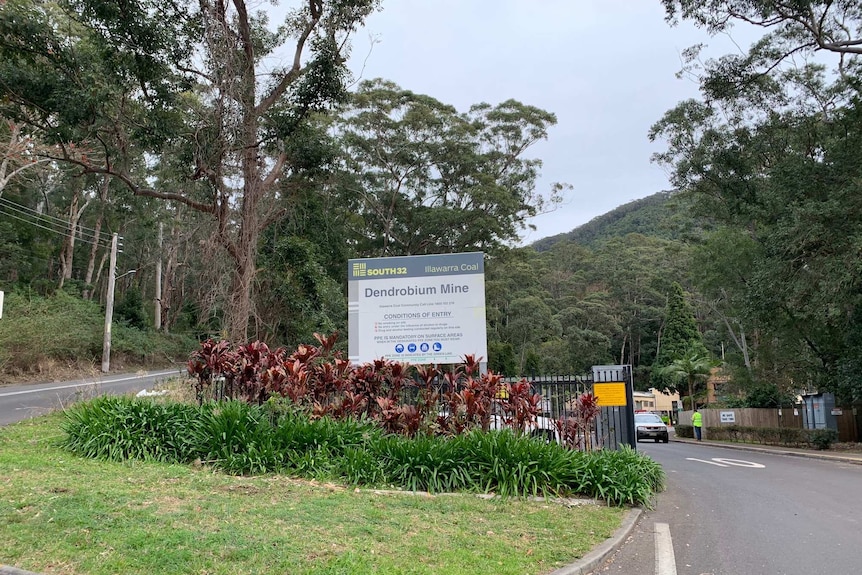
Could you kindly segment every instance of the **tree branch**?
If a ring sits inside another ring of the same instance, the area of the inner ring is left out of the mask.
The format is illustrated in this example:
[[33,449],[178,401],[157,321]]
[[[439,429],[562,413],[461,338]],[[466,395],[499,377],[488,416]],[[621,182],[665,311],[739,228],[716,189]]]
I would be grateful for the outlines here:
[[82,168],[82,174],[90,173],[107,175],[120,180],[134,195],[174,201],[184,204],[198,211],[205,213],[216,214],[216,205],[196,201],[188,197],[178,193],[159,191],[151,188],[139,186],[126,174],[115,171],[109,167],[100,167],[94,166],[81,159],[66,157],[45,156],[47,159],[69,163]]
[[262,114],[268,110],[285,92],[289,86],[295,82],[305,71],[301,64],[301,58],[306,43],[311,34],[320,22],[322,11],[322,7],[319,0],[309,0],[309,7],[311,15],[311,19],[307,22],[296,44],[292,67],[276,86],[272,90],[255,108],[254,113],[258,115]]

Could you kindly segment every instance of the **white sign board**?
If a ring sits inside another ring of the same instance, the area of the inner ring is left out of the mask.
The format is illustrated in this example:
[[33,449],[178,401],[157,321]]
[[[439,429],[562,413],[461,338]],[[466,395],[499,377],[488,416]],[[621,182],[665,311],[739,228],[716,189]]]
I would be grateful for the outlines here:
[[0,290],[0,319],[2,319],[3,312],[4,296],[4,292]]
[[473,355],[487,362],[487,347],[484,274],[484,255],[480,251],[455,254],[443,254],[348,260],[348,330],[349,334],[348,357],[354,363],[367,363],[381,358],[415,364],[461,363],[465,355]]
[[720,423],[735,423],[735,412],[731,411],[720,411]]

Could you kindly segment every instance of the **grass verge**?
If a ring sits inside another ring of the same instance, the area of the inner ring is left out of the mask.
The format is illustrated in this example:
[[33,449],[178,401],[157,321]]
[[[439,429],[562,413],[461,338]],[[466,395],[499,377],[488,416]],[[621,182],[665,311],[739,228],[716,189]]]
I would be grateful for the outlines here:
[[282,476],[235,477],[212,472],[206,468],[145,462],[116,463],[75,457],[57,447],[62,413],[0,428],[0,527],[4,534],[0,562],[47,574],[172,574],[176,573],[237,574],[291,573],[296,574],[543,574],[577,559],[611,535],[621,522],[625,509],[594,505],[570,507],[556,503],[527,501],[522,499],[486,500],[467,495],[426,497],[355,490],[336,485],[290,479]]

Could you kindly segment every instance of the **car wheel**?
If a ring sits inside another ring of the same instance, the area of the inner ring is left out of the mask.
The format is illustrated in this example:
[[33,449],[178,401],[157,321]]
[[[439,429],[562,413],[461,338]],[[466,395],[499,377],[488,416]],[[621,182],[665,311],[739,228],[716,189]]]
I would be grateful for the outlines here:
[[669,438],[665,437],[663,440],[663,443],[669,443]]

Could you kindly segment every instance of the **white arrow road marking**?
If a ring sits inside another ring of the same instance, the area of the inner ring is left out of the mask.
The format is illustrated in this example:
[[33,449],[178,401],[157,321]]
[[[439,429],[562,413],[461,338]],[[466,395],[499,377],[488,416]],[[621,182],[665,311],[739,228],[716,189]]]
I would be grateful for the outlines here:
[[742,460],[722,458],[713,458],[713,461],[724,463],[729,465],[742,467],[753,468],[765,468],[765,465],[753,462],[746,461]]
[[729,466],[718,462],[693,458],[685,458],[688,460],[700,462],[708,464],[710,464],[722,467],[727,467]]
[[710,460],[705,460],[694,458],[686,458],[687,460],[700,462],[723,467],[734,466],[760,469],[765,468],[765,465],[753,462],[742,460],[723,458],[713,458]]
[[675,558],[669,525],[665,523],[655,523],[655,575],[676,575],[677,573],[675,562]]

